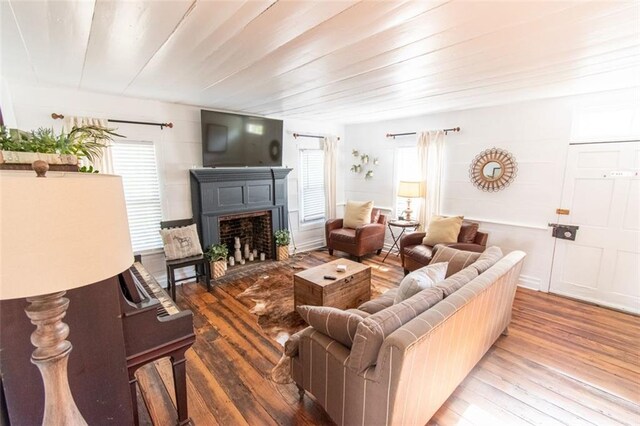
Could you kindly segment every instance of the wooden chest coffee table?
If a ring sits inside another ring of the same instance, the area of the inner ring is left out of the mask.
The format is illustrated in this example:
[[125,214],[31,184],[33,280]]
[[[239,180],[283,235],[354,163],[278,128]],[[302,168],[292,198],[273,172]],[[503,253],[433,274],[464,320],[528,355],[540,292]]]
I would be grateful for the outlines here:
[[[294,275],[294,307],[301,305],[329,306],[341,309],[355,308],[366,301],[370,300],[371,292],[371,267],[345,259],[339,259],[305,270]],[[348,266],[346,272],[337,272],[335,267],[340,264]],[[335,280],[323,279],[325,275],[336,277]]]

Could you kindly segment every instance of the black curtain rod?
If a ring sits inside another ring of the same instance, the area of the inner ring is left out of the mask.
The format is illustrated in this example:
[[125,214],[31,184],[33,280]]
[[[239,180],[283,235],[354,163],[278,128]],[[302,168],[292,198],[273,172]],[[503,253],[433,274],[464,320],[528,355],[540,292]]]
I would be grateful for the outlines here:
[[[395,139],[398,136],[402,136],[415,135],[418,133],[416,132],[408,132],[406,133],[400,133],[392,134],[390,133],[386,134],[386,137],[391,137]],[[458,132],[460,131],[460,127],[454,127],[456,128],[443,129],[444,133],[451,132]]]
[[[159,126],[162,130],[164,127],[173,128],[173,122],[165,123],[144,122],[136,121],[123,120],[111,119],[106,119],[110,122],[130,124],[145,125]],[[64,119],[64,115],[55,113],[52,113],[51,116],[54,119]]]
[[[302,137],[313,138],[322,139],[326,138],[326,136],[318,135],[311,135],[305,134],[293,133],[293,137],[297,139],[298,137]],[[337,140],[340,140],[340,137],[337,137]]]

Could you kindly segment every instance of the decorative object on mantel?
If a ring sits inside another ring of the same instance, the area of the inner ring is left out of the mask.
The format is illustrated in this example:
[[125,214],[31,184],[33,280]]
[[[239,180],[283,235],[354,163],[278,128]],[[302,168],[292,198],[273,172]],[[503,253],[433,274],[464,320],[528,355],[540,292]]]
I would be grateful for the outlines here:
[[114,137],[124,137],[116,133],[114,129],[109,129],[96,126],[86,126],[74,127],[68,132],[62,131],[57,135],[53,129],[41,128],[29,132],[16,129],[10,129],[0,126],[0,164],[2,168],[23,169],[30,169],[32,161],[39,160],[46,161],[52,166],[52,170],[78,171],[78,159],[87,158],[90,162],[101,157],[105,146]]
[[[0,273],[0,300],[25,298],[28,304],[24,311],[37,328],[30,337],[35,348],[30,359],[40,370],[44,386],[44,406],[43,425],[87,425],[74,401],[68,381],[67,368],[72,345],[67,339],[70,333],[69,326],[62,321],[69,306],[69,299],[64,297],[67,290],[82,287],[111,278],[131,266],[133,260],[122,180],[120,176],[69,173],[52,177],[38,177],[34,174],[1,171],[0,176],[0,191],[2,198],[0,229],[3,258]],[[91,238],[87,238],[85,233],[75,231],[79,229],[91,231]],[[69,194],[73,194],[73,203],[61,202],[69,198]]]
[[275,232],[274,237],[275,235],[275,241],[277,248],[277,260],[285,260],[289,258],[289,251],[288,247],[290,243],[290,234],[287,229],[283,229]]
[[469,175],[472,183],[479,189],[489,192],[495,192],[506,188],[514,179],[517,173],[518,167],[514,156],[508,151],[494,147],[486,150],[477,155],[471,163],[469,170]]
[[228,255],[228,247],[224,244],[214,244],[207,250],[206,255],[209,260],[210,264],[210,268],[212,272],[214,280],[225,275],[227,268],[227,264],[226,260]]
[[[353,164],[350,169],[351,172],[360,174],[363,170],[363,166],[369,166],[367,167],[375,166],[379,165],[379,158],[374,158],[371,162],[370,156],[365,153],[360,153],[360,150],[353,149],[352,154],[355,159],[359,159],[360,164]],[[367,180],[371,179],[374,175],[374,172],[372,168],[369,168],[364,175],[364,179]]]

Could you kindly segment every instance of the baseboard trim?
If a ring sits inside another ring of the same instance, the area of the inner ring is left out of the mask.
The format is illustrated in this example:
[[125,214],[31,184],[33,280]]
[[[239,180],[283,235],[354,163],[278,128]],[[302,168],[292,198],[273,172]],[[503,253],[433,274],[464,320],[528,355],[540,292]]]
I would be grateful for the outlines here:
[[520,275],[518,283],[518,286],[526,288],[533,290],[539,291],[541,287],[541,279],[535,277],[524,275]]
[[[304,242],[304,243],[296,245],[295,250],[297,253],[310,251],[324,247],[326,244],[324,238],[320,238],[322,239],[318,239]],[[290,249],[290,252],[293,253],[293,249]]]

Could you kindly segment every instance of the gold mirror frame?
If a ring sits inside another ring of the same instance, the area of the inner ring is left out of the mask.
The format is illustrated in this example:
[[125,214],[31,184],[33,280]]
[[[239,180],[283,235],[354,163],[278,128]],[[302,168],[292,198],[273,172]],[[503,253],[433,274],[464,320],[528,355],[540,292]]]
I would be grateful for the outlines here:
[[[495,192],[506,188],[514,179],[517,173],[518,168],[514,156],[506,150],[496,148],[492,148],[484,151],[475,157],[471,163],[469,170],[469,175],[472,183],[479,189],[489,192]],[[494,177],[485,176],[484,169],[490,162],[495,162],[499,164],[501,169],[499,174]]]

